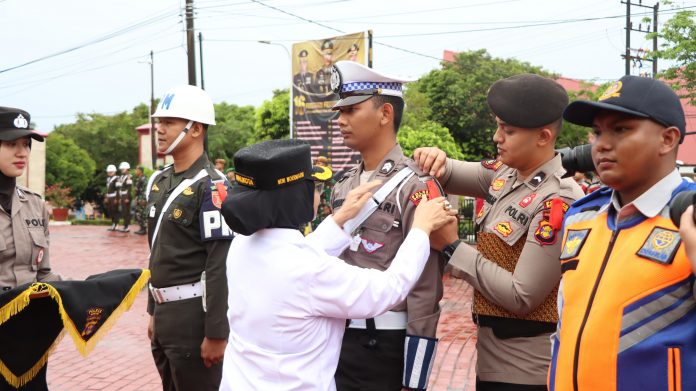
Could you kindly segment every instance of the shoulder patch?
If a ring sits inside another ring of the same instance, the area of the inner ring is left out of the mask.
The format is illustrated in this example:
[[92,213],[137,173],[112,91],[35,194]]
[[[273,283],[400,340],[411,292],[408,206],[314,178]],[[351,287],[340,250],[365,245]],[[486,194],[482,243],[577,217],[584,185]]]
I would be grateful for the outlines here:
[[429,198],[429,190],[427,189],[422,189],[424,190],[419,190],[413,193],[409,198],[416,206],[421,202],[422,198],[425,194],[426,198]]
[[551,224],[546,220],[542,219],[539,224],[535,232],[534,237],[540,245],[551,245],[555,243],[557,238],[556,232]]
[[577,230],[569,229],[566,238],[560,257],[561,260],[567,260],[572,258],[577,257],[585,243],[586,240],[590,233],[591,229]]
[[672,263],[681,242],[681,238],[679,232],[660,227],[654,227],[647,239],[637,253],[638,256],[657,262],[661,264],[668,265]]
[[546,178],[546,173],[542,172],[537,172],[539,173],[535,174],[529,182],[530,185],[536,187],[540,185],[542,181]]
[[503,163],[500,161],[496,159],[489,159],[491,160],[487,160],[481,161],[482,166],[486,168],[491,170],[496,171],[501,167]]

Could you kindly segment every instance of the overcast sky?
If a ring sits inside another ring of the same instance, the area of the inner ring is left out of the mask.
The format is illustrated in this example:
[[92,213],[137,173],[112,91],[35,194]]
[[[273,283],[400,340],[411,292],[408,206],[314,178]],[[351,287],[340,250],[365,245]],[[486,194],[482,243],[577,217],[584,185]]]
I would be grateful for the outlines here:
[[[196,11],[195,30],[203,34],[205,88],[216,101],[255,106],[272,96],[272,89],[288,87],[291,81],[290,60],[287,52],[293,43],[372,29],[374,34],[374,68],[390,73],[418,77],[438,67],[444,50],[460,51],[486,49],[494,56],[519,59],[571,78],[609,80],[619,78],[624,72],[624,63],[620,56],[624,49],[625,6],[618,0],[431,0],[427,1],[331,0],[194,0]],[[170,87],[187,82],[183,0],[63,0],[0,0],[0,24],[2,31],[0,65],[0,105],[26,108],[39,129],[50,132],[56,124],[73,122],[75,113],[95,112],[109,114],[130,110],[140,102],[149,102],[150,90],[149,51],[155,51],[155,95],[160,96]],[[632,48],[652,48],[642,33],[632,33]],[[696,0],[673,2],[676,7],[696,7]],[[669,9],[662,6],[661,23],[670,17]],[[652,12],[643,8],[633,8],[636,13]],[[270,40],[274,45],[260,44],[259,40]],[[643,71],[650,71],[651,65],[646,62]],[[642,15],[633,18],[637,26]]]

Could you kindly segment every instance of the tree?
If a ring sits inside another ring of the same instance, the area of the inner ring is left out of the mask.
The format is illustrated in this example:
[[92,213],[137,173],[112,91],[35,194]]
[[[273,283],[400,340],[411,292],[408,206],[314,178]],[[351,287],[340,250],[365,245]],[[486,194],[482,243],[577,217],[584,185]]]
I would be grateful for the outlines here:
[[255,109],[253,106],[239,106],[223,102],[215,105],[216,121],[216,125],[210,128],[208,136],[208,148],[210,159],[222,158],[230,162],[235,152],[248,144],[254,139]]
[[[590,128],[574,124],[564,121],[563,126],[556,143],[556,148],[573,147],[589,143],[588,136],[591,130]],[[584,100],[597,101],[599,96],[605,91],[612,82],[608,82],[600,85],[588,82],[581,82],[581,89],[577,91],[568,91],[569,97],[571,102],[578,100]]]
[[696,12],[689,10],[684,10],[678,12],[662,26],[661,30],[657,34],[658,38],[662,40],[661,47],[654,55],[658,58],[674,61],[674,65],[657,75],[670,82],[673,88],[679,91],[681,96],[688,98],[691,105],[696,105]]
[[402,125],[399,130],[397,136],[398,141],[403,151],[406,156],[412,156],[414,150],[419,147],[426,146],[435,146],[446,152],[447,156],[456,159],[463,159],[463,155],[448,129],[433,121],[427,121],[422,123],[416,128],[409,125]]
[[87,152],[96,164],[96,168],[89,174],[90,182],[82,197],[86,200],[98,200],[98,194],[103,187],[105,176],[104,170],[108,164],[118,165],[122,160],[134,164],[138,161],[138,140],[136,127],[149,122],[149,107],[142,103],[133,109],[132,113],[124,112],[113,115],[78,113],[76,123],[61,125],[55,128],[50,137],[60,135],[72,141]]
[[265,100],[262,104],[256,111],[255,133],[253,142],[266,141],[264,140],[289,138],[290,133],[289,124],[289,89],[273,90],[273,96],[271,100]]
[[46,140],[46,182],[47,186],[59,184],[63,184],[71,188],[71,196],[80,196],[89,184],[92,177],[93,177],[96,165],[95,162],[85,150],[81,148],[72,140],[67,138],[60,134],[52,133]]
[[549,77],[554,76],[538,67],[513,59],[492,58],[485,50],[458,53],[454,62],[443,62],[442,69],[434,70],[410,86],[426,95],[430,103],[429,119],[437,122],[449,130],[456,141],[460,146],[466,160],[476,160],[493,157],[495,153],[492,137],[496,124],[487,104],[487,91],[494,82],[500,79],[521,73],[534,73]]

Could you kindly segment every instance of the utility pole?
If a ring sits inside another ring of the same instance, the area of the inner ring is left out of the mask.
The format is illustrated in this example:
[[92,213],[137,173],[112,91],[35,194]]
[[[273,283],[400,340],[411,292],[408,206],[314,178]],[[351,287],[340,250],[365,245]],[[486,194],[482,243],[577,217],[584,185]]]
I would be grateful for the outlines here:
[[[659,3],[657,3],[653,6],[642,5],[642,0],[639,0],[638,3],[633,3],[629,0],[624,1],[622,0],[621,3],[626,5],[626,40],[625,53],[621,55],[625,60],[625,74],[630,76],[631,70],[631,63],[637,61],[641,62],[646,61],[652,62],[652,78],[656,77],[657,71],[657,57],[647,58],[645,49],[632,49],[630,43],[632,31],[640,32],[645,34],[654,33],[653,40],[653,52],[657,52],[657,28]],[[652,32],[649,24],[644,30],[640,22],[637,29],[635,29],[631,20],[631,6],[634,6],[646,8],[650,8],[653,10],[652,27]],[[631,54],[635,51],[636,55]]]
[[202,32],[199,32],[198,36],[199,40],[199,57],[200,75],[201,89],[205,89],[204,78],[203,54],[203,44],[202,46],[203,41]]
[[195,52],[194,22],[193,4],[193,0],[186,0],[186,25],[187,47],[188,69],[188,84],[191,85],[196,86],[196,75]]
[[155,111],[154,81],[154,59],[153,52],[151,49],[150,56],[151,89],[150,118],[150,128],[151,150],[152,169],[155,170],[157,169],[157,151],[156,134],[156,130],[153,115]]

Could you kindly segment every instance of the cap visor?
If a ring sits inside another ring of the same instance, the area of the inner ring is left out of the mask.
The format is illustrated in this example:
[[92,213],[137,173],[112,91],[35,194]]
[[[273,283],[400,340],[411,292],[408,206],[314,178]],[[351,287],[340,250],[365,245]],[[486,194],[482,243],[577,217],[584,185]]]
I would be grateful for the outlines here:
[[354,96],[350,96],[339,100],[332,108],[332,110],[338,110],[339,108],[354,105],[365,101],[373,97],[373,95],[356,95]]
[[332,171],[329,167],[323,166],[313,166],[312,169],[312,173],[311,177],[315,180],[321,181],[325,181],[331,179],[332,175]]
[[640,112],[625,108],[621,106],[601,102],[583,101],[576,101],[569,104],[563,112],[563,117],[566,121],[583,126],[591,127],[596,116],[600,111],[605,110],[618,112],[644,118],[650,118],[650,116]]
[[44,141],[44,137],[31,129],[0,129],[0,141],[11,141],[28,136],[40,142]]

